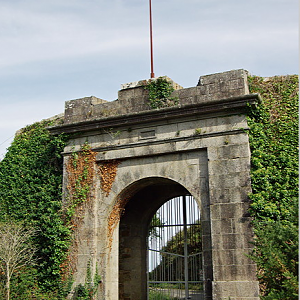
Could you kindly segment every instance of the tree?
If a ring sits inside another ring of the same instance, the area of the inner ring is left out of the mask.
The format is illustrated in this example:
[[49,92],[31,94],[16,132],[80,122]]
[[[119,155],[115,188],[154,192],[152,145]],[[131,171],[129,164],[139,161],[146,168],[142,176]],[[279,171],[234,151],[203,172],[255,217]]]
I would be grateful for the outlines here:
[[13,273],[17,270],[25,266],[34,264],[35,260],[34,256],[36,252],[36,248],[31,242],[32,237],[35,235],[36,231],[32,228],[27,229],[20,224],[9,221],[0,223],[0,268],[4,274],[5,280],[6,300],[10,300],[10,283]]

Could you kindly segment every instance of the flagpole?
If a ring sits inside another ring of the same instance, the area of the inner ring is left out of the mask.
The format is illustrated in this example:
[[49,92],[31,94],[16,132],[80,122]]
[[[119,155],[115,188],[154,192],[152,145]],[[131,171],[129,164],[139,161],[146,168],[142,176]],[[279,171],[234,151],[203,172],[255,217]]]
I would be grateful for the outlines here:
[[151,63],[151,72],[150,77],[153,78],[155,77],[154,73],[153,62],[153,45],[152,28],[152,11],[151,0],[149,0],[149,4],[150,18],[150,47]]

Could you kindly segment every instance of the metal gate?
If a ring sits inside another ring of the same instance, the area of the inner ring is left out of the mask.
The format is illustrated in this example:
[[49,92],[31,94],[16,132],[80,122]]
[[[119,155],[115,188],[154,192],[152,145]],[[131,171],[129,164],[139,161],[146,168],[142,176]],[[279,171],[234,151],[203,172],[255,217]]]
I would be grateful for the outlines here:
[[200,211],[196,202],[192,196],[182,196],[170,200],[160,207],[152,219],[149,227],[148,236],[148,300],[168,300],[187,299],[200,300],[204,299],[203,286],[202,247],[202,238],[200,220]]

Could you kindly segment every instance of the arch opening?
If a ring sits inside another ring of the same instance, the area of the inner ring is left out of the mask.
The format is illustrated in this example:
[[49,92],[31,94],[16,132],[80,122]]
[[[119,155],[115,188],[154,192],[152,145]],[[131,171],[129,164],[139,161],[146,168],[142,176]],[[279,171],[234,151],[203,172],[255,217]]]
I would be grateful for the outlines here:
[[[159,209],[166,203],[170,203],[176,199],[188,199],[189,203],[186,205],[187,213],[191,210],[194,215],[185,220],[186,225],[182,224],[177,224],[182,230],[185,226],[188,235],[190,230],[201,231],[200,212],[196,201],[184,187],[176,182],[165,178],[148,178],[136,183],[136,186],[130,187],[136,191],[127,203],[119,225],[119,299],[133,300],[162,299],[165,298],[154,298],[149,294],[150,286],[149,276],[151,278],[148,253],[149,247],[148,239],[151,228],[151,222]],[[202,258],[201,249],[197,249],[199,250],[195,256],[193,270],[194,274],[192,279],[192,275],[188,275],[192,281],[185,286],[190,290],[189,294],[195,294],[191,287],[193,281],[197,281],[198,294],[203,285],[199,282],[203,280],[201,273],[202,267]],[[186,259],[188,265],[192,263],[192,257]],[[189,229],[191,223],[197,224],[192,229]],[[183,216],[176,221],[183,222]],[[203,242],[198,239],[197,243],[199,245]],[[198,237],[202,237],[202,233],[198,233]],[[173,298],[176,299],[189,299],[187,298]],[[205,299],[203,298],[190,298],[193,299]],[[189,250],[193,246],[187,246]],[[173,214],[170,210],[169,214]],[[194,267],[197,263],[197,268]],[[196,272],[198,277],[196,278]]]

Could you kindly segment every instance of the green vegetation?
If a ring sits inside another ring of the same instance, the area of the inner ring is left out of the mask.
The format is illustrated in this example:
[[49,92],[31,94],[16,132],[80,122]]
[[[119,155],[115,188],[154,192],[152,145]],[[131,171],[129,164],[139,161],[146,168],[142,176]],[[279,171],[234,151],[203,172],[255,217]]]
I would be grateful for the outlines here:
[[98,274],[98,268],[96,268],[96,271],[93,279],[92,280],[91,265],[91,261],[89,261],[87,267],[87,274],[85,282],[85,284],[79,284],[75,289],[75,295],[74,300],[92,300],[97,291],[98,287],[101,282],[101,278]]
[[[264,103],[249,111],[248,119],[250,128],[249,135],[252,156],[251,164],[252,190],[253,188],[251,211],[256,236],[254,252],[252,258],[257,262],[259,269],[258,273],[264,300],[277,299],[298,300],[298,76],[273,77],[267,80],[259,77],[249,77],[251,93],[261,93]],[[43,121],[26,127],[16,136],[5,157],[0,163],[0,218],[24,223],[27,227],[38,229],[31,241],[37,249],[35,257],[39,262],[35,265],[26,265],[16,271],[11,278],[10,295],[12,299],[27,300],[33,299],[54,300],[64,299],[70,288],[69,274],[64,271],[71,240],[70,220],[65,218],[61,200],[63,162],[61,153],[68,139],[66,135],[51,136],[46,127],[51,125],[51,121]],[[73,205],[87,201],[90,190],[87,180],[92,154],[87,147],[81,157],[85,163],[78,169],[78,159],[74,153],[71,168],[78,171],[79,177],[74,178],[74,190]],[[150,106],[154,109],[176,105],[179,100],[170,96],[173,91],[172,85],[162,77],[148,84]],[[92,281],[88,279],[86,284],[77,289],[86,300],[100,281],[98,277]],[[0,273],[0,299],[5,298],[4,273]],[[69,217],[74,215],[76,207],[71,206],[69,212]],[[182,252],[180,241],[176,241],[178,247]],[[165,250],[171,251],[171,244]]]
[[157,226],[159,226],[163,225],[159,217],[159,214],[155,214],[152,219],[148,230],[148,237],[150,237],[150,239],[159,238],[160,238],[159,232]]
[[158,300],[156,299],[163,300],[179,300],[179,298],[170,296],[163,292],[161,292],[158,290],[153,289],[149,291],[149,300]]
[[159,77],[159,78],[150,81],[145,87],[149,92],[149,104],[152,109],[156,109],[173,106],[178,104],[178,98],[176,97],[172,97],[171,95],[174,90],[173,86],[172,85],[168,80],[163,77]]
[[65,208],[66,223],[72,227],[79,225],[73,222],[78,222],[82,217],[77,209],[83,206],[82,205],[87,203],[90,199],[92,192],[92,185],[95,174],[94,166],[96,153],[92,151],[89,144],[85,143],[81,148],[81,152],[73,152],[71,156],[66,164],[66,169],[68,176],[68,184],[67,188],[68,192],[68,202]]
[[[24,267],[12,277],[11,294],[14,299],[38,299],[43,294],[43,299],[47,299],[45,294],[51,294],[51,299],[62,299],[65,293],[61,280],[61,270],[60,266],[65,260],[70,241],[70,231],[65,225],[61,214],[62,184],[62,158],[61,153],[67,139],[66,135],[51,136],[46,128],[52,122],[44,121],[26,127],[16,136],[5,157],[0,163],[0,218],[21,221],[28,226],[38,229],[33,241],[37,248],[36,257],[39,263],[33,267]],[[28,288],[32,291],[24,291]]]
[[279,299],[293,300],[298,298],[298,76],[285,76],[266,79],[258,77],[249,77],[250,93],[260,93],[264,102],[256,108],[251,110],[248,119],[250,130],[249,134],[252,159],[251,157],[252,202],[251,209],[256,237],[255,242],[255,251],[252,257],[257,263],[259,268],[258,276],[261,283],[262,299],[268,300]]
[[201,128],[196,128],[194,134],[196,136],[201,134],[202,130]]

